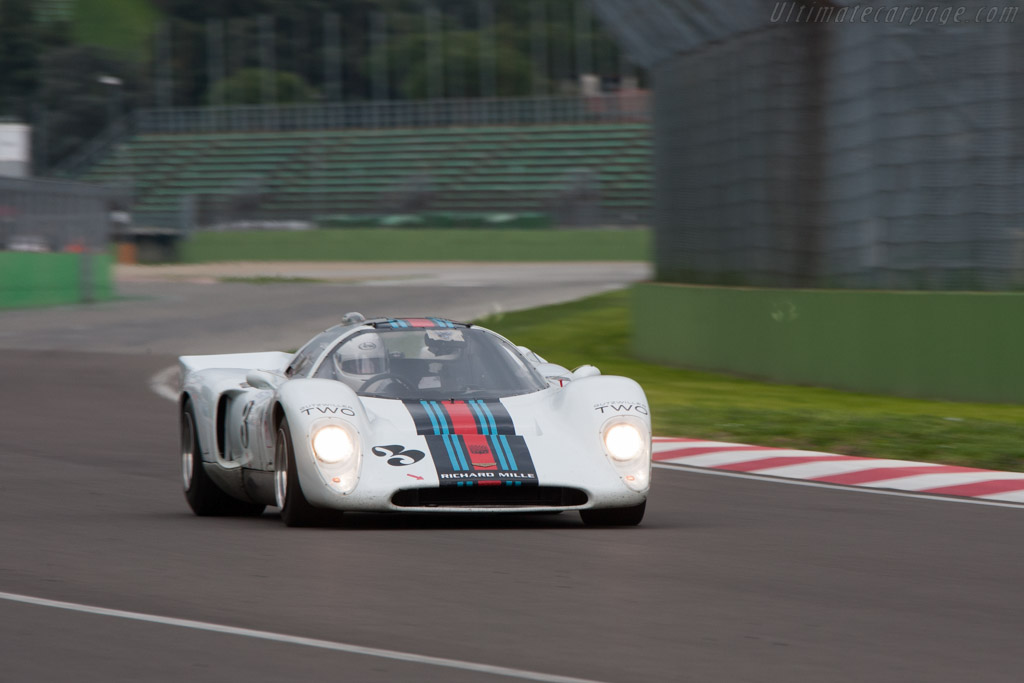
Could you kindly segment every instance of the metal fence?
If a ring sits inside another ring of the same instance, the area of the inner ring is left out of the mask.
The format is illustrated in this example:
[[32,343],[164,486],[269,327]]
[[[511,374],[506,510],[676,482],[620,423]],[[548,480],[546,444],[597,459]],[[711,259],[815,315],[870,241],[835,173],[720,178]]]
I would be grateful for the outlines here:
[[656,255],[658,279],[702,283],[769,286],[957,290],[1002,290],[1024,288],[1024,88],[1024,43],[1019,38],[1015,7],[1001,8],[973,0],[946,9],[876,2],[709,3],[689,0],[596,0],[595,7],[635,60],[653,70],[654,100]]
[[0,249],[27,251],[83,251],[104,249],[109,243],[114,223],[119,216],[118,209],[126,209],[127,203],[115,189],[81,183],[49,180],[5,178],[0,177]]
[[[67,260],[59,260],[62,276],[46,266],[55,262],[48,259],[27,261],[12,255],[15,260],[5,259],[8,264],[22,263],[33,269],[32,273],[21,273],[16,267],[7,284],[18,281],[26,290],[13,295],[23,305],[27,302],[43,302],[78,301],[87,302],[109,294],[110,286],[108,269],[100,266],[119,217],[127,221],[127,213],[122,210],[127,204],[113,189],[71,182],[0,177],[0,251],[49,253],[63,252],[76,254],[75,271],[67,272]],[[10,303],[11,291],[0,291],[0,307]],[[70,290],[62,292],[61,284],[75,283]]]
[[140,110],[134,120],[135,131],[142,133],[286,131],[361,128],[369,129],[483,125],[645,121],[649,114],[646,93],[607,94],[588,97],[481,98],[391,101],[338,104],[173,108]]

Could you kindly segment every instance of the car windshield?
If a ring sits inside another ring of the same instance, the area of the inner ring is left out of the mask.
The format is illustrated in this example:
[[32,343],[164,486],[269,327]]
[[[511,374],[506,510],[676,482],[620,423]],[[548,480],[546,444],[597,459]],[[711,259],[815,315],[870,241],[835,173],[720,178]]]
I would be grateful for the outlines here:
[[495,335],[479,329],[455,328],[451,329],[387,329],[365,330],[343,340],[324,358],[314,376],[345,382],[362,396],[404,399],[496,398],[535,392],[545,388],[548,384],[522,357],[515,348]]

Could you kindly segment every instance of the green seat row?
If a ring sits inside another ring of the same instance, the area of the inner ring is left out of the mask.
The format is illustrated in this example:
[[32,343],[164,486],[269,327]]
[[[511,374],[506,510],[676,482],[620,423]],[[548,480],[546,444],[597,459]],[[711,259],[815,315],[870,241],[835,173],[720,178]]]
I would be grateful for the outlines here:
[[175,211],[187,195],[229,193],[255,186],[265,190],[264,208],[285,214],[336,213],[380,209],[419,176],[430,181],[432,210],[487,209],[515,205],[519,210],[542,209],[574,173],[591,171],[604,206],[643,210],[650,206],[652,192],[650,130],[646,124],[614,124],[465,126],[429,129],[300,131],[289,132],[143,134],[122,143],[90,169],[84,178],[98,182],[120,183],[133,178],[138,211]]

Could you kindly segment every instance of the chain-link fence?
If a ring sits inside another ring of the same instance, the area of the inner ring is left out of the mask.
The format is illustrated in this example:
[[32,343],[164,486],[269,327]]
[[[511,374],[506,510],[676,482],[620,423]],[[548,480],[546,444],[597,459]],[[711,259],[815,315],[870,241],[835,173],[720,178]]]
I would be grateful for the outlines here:
[[126,214],[127,201],[114,189],[74,182],[0,177],[0,247],[7,250],[48,252],[97,250],[105,248],[109,243],[112,231],[119,217]]
[[693,0],[596,0],[596,8],[635,60],[652,69],[654,85],[656,257],[659,279],[701,283],[769,286],[910,289],[1014,289],[1024,286],[1024,93],[1020,83],[1024,53],[1014,7],[996,7],[972,0],[945,7],[842,2],[710,3]]
[[404,128],[509,124],[585,123],[647,120],[648,112],[646,93],[634,92],[592,96],[492,98],[390,101],[341,104],[295,105],[262,105],[153,109],[139,110],[135,123],[136,132],[143,133],[188,132],[236,132],[347,129]]
[[[112,232],[120,221],[128,221],[127,200],[115,190],[81,183],[0,177],[0,270],[0,308],[90,301],[111,296],[108,249]],[[57,255],[35,257],[22,252]]]

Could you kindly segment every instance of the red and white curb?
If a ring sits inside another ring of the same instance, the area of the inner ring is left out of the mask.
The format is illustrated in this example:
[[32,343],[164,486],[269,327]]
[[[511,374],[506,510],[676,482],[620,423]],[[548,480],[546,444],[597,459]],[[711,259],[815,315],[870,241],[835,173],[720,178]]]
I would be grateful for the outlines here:
[[865,487],[876,489],[912,492],[918,494],[965,497],[993,501],[1024,504],[1024,473],[996,471],[913,461],[868,458],[809,451],[782,449],[729,443],[676,438],[654,437],[653,459],[660,463],[779,478],[801,480],[826,484]]

